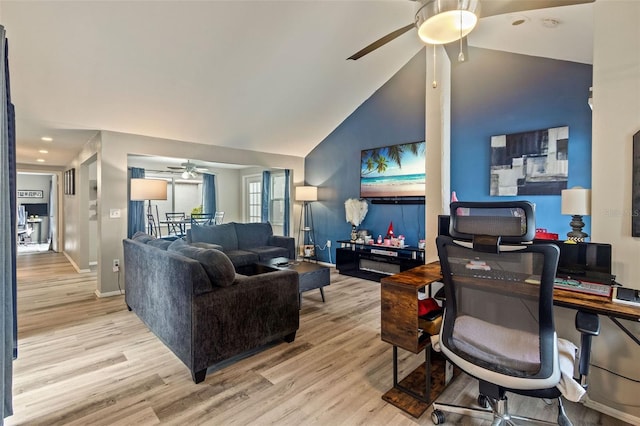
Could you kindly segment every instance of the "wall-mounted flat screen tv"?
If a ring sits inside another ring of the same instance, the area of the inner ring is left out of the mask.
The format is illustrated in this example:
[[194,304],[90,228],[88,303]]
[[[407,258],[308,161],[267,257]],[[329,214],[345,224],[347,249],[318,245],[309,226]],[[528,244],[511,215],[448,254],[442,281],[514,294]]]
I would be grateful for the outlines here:
[[360,194],[360,198],[406,198],[425,197],[425,153],[426,145],[423,141],[410,143],[398,144],[384,147],[369,149],[361,151]]

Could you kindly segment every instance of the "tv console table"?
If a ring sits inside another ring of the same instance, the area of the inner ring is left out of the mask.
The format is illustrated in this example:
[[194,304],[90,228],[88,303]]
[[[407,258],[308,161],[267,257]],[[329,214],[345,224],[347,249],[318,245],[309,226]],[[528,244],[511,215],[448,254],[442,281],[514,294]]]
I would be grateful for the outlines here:
[[377,244],[370,244],[358,243],[347,240],[337,240],[340,245],[336,250],[336,267],[341,274],[353,276],[379,282],[382,278],[402,272],[424,264],[425,250],[414,247],[406,246],[402,248]]

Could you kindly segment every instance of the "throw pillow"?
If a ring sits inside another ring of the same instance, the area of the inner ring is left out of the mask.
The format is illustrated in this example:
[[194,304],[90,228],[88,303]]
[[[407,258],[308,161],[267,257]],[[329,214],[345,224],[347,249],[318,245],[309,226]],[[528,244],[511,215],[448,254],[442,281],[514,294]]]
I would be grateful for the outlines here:
[[178,239],[169,246],[168,250],[176,252],[186,257],[191,258],[200,262],[212,283],[221,287],[226,287],[233,284],[235,277],[235,269],[230,259],[221,251],[214,249],[206,249],[192,246],[185,242],[181,243],[177,243]]
[[223,247],[217,244],[201,242],[194,242],[190,244],[191,246],[206,249],[214,249],[218,250],[223,251]]

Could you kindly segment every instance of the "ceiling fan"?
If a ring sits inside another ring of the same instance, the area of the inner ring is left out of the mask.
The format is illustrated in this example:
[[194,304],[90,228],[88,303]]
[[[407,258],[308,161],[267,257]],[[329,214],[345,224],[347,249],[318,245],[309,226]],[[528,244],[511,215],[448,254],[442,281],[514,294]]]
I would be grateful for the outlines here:
[[182,175],[181,175],[183,179],[195,178],[199,175],[197,174],[209,171],[207,167],[190,162],[188,159],[187,162],[183,163],[179,166],[167,166],[168,169],[175,170],[183,170]]
[[465,59],[467,47],[467,36],[474,28],[479,18],[538,9],[573,5],[593,2],[596,0],[410,0],[416,2],[416,11],[414,22],[396,30],[375,41],[346,59],[356,60],[372,52],[410,30],[416,27],[420,39],[428,44],[439,44],[443,45],[452,63],[455,63],[454,58],[461,63]]

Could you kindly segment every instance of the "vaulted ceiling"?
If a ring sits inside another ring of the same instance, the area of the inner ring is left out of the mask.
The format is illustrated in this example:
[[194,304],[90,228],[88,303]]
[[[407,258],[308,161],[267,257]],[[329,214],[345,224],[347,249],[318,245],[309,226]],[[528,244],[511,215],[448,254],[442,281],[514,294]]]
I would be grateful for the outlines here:
[[[346,61],[347,57],[377,38],[412,21],[416,4],[407,0],[367,1],[334,0],[330,1],[24,1],[0,0],[0,24],[5,26],[9,43],[12,102],[16,105],[18,163],[35,165],[37,158],[45,158],[45,165],[65,166],[96,131],[107,130],[274,153],[304,156],[309,152],[423,47],[413,30],[358,61]],[[591,59],[592,4],[484,18],[469,39],[470,45],[589,63]],[[550,18],[559,22],[553,29],[543,23]],[[512,26],[514,19],[525,17],[524,25]],[[43,135],[52,137],[54,142],[42,142]],[[48,154],[37,153],[41,149],[49,150]]]

